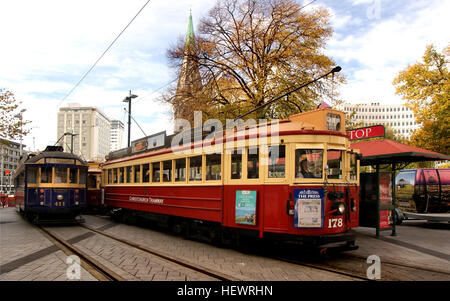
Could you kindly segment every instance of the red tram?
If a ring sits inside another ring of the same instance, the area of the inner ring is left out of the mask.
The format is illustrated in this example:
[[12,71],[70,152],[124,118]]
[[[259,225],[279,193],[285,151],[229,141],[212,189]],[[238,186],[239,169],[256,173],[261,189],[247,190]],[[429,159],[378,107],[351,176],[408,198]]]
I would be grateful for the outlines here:
[[111,153],[102,167],[106,204],[117,212],[128,212],[163,222],[175,229],[188,231],[200,225],[213,237],[229,240],[244,235],[251,235],[261,238],[289,240],[311,245],[341,244],[349,249],[354,248],[355,236],[351,229],[358,226],[359,216],[359,164],[357,152],[351,150],[345,131],[345,113],[328,108],[292,115],[286,119],[243,126],[212,133],[205,137],[180,145],[182,133],[166,137],[164,132],[133,142],[132,147]]

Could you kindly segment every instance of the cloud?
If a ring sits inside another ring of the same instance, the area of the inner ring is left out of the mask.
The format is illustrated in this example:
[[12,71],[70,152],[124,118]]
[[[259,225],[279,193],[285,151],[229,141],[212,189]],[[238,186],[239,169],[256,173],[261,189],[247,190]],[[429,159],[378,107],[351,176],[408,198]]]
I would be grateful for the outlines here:
[[406,6],[391,17],[376,20],[366,32],[357,32],[353,34],[348,30],[348,35],[341,35],[332,39],[326,52],[338,62],[344,62],[343,71],[348,80],[348,84],[341,89],[343,98],[352,102],[358,102],[364,100],[373,100],[388,103],[393,101],[397,103],[403,102],[395,93],[392,81],[396,75],[408,65],[420,60],[425,50],[426,45],[433,43],[441,49],[448,43],[450,36],[444,28],[449,28],[450,24],[446,15],[450,8],[448,1],[435,1],[430,6],[420,6],[418,2],[411,8]]

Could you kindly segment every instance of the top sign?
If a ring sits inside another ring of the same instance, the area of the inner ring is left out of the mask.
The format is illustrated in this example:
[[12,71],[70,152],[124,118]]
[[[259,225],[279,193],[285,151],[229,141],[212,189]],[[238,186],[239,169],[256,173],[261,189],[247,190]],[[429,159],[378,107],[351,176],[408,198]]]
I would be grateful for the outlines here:
[[349,138],[349,140],[354,140],[371,138],[378,137],[384,137],[385,135],[385,129],[383,125],[375,125],[377,126],[373,126],[355,129],[347,131],[347,135]]

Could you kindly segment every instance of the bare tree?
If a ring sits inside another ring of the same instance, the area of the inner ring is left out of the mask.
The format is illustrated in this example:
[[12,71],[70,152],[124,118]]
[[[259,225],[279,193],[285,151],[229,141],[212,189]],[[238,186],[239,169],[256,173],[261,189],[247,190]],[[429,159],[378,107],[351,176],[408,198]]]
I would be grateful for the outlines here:
[[[216,4],[201,21],[198,36],[195,40],[195,51],[187,52],[182,40],[168,50],[168,56],[172,65],[180,70],[186,57],[197,65],[201,80],[201,87],[191,91],[190,98],[175,97],[172,89],[164,99],[179,109],[184,106],[184,112],[190,112],[201,109],[207,117],[221,119],[232,118],[263,104],[272,99],[287,92],[293,88],[327,72],[334,66],[334,62],[322,52],[332,33],[327,10],[319,8],[307,11],[294,0],[219,0]],[[285,99],[270,105],[248,116],[255,118],[274,118],[285,117],[295,112],[312,108],[324,97],[332,97],[335,93],[333,83],[341,83],[345,80],[342,75],[336,75],[333,81],[322,81],[294,93]],[[193,76],[192,85],[199,87],[198,78]]]

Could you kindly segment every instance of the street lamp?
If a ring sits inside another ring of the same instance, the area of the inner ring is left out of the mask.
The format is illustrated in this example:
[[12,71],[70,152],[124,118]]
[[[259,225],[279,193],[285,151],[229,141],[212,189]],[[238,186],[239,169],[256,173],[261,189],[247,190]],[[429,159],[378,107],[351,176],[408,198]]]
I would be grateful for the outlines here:
[[128,142],[127,147],[130,147],[130,138],[131,120],[131,100],[134,98],[138,97],[137,95],[131,94],[131,90],[129,90],[129,96],[125,97],[126,98],[122,101],[124,102],[128,102],[129,106],[128,104]]

